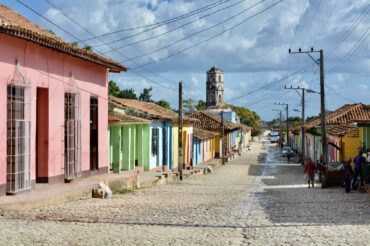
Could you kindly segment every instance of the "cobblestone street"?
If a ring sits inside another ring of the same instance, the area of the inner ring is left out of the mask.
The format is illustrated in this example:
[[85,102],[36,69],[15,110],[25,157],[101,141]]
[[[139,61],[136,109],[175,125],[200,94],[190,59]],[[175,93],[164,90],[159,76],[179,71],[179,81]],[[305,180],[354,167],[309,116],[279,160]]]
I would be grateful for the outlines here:
[[303,180],[303,168],[300,164],[286,163],[285,159],[281,159],[278,148],[267,144],[255,143],[252,150],[241,157],[217,169],[214,173],[204,176],[195,176],[178,184],[171,184],[115,196],[110,200],[89,199],[51,207],[25,211],[9,212],[2,212],[0,220],[1,245],[33,244],[62,245],[233,245],[370,245],[370,196],[360,191],[345,194],[342,188],[322,189],[318,187],[308,189]]

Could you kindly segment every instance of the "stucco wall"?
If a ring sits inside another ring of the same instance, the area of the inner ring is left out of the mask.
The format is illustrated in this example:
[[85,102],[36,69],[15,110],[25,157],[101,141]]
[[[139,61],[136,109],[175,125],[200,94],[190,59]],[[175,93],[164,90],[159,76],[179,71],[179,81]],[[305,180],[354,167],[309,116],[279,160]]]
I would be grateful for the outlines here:
[[24,40],[0,34],[0,51],[1,55],[0,62],[0,120],[0,163],[0,184],[6,183],[6,89],[7,79],[11,77],[15,69],[16,59],[20,64],[22,74],[25,75],[32,84],[31,133],[31,172],[32,180],[35,180],[36,144],[36,99],[37,87],[48,88],[49,117],[48,140],[49,151],[48,160],[48,173],[49,177],[61,177],[64,173],[64,149],[63,145],[64,137],[63,127],[64,123],[64,92],[69,88],[68,84],[71,72],[78,87],[81,88],[81,111],[82,167],[82,171],[86,171],[90,169],[90,96],[94,96],[98,97],[99,151],[99,168],[106,168],[108,164],[108,143],[107,130],[108,126],[107,113],[108,108],[107,99],[107,69],[89,62],[58,52],[46,48]]

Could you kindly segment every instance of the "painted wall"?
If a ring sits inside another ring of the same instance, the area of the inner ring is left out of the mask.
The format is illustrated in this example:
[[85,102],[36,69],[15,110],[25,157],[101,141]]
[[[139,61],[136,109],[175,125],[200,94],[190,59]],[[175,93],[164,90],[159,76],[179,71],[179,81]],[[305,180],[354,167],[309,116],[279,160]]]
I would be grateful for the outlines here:
[[49,118],[48,141],[49,150],[48,161],[48,177],[60,177],[61,183],[64,179],[64,146],[63,148],[64,134],[63,128],[64,122],[64,92],[69,88],[68,84],[71,72],[72,73],[78,87],[83,89],[81,92],[81,109],[82,171],[88,171],[90,167],[90,96],[98,96],[99,132],[99,168],[103,169],[107,169],[108,163],[108,142],[107,131],[108,127],[107,80],[107,68],[55,51],[51,50],[27,41],[1,34],[0,35],[0,51],[1,55],[0,62],[0,120],[0,154],[0,185],[6,182],[6,97],[7,80],[12,76],[15,69],[15,61],[18,60],[20,64],[22,74],[24,74],[32,84],[31,133],[31,174],[32,180],[35,180],[36,140],[36,97],[37,87],[48,88],[49,99],[48,100],[50,113]]
[[[171,121],[167,121],[158,120],[154,121],[153,121],[150,127],[150,143],[149,147],[150,153],[150,159],[149,170],[160,167],[162,167],[164,163],[170,169],[172,169],[174,160],[173,149],[173,145],[174,141],[173,136],[173,125]],[[152,129],[158,129],[159,131],[158,153],[157,155],[153,155],[152,150],[152,133],[153,133]],[[167,129],[167,143],[165,147],[164,145],[164,138],[163,140],[164,133],[164,129]],[[164,156],[164,148],[166,148],[165,153],[166,151],[166,156]]]
[[118,173],[122,171],[128,171],[134,169],[136,161],[138,167],[143,167],[147,169],[149,168],[149,134],[150,124],[125,124],[123,125],[113,124],[109,126],[110,140],[110,144],[109,148],[110,152],[110,165],[114,173]]
[[342,137],[342,146],[344,151],[343,152],[343,157],[345,161],[348,158],[352,158],[352,161],[357,154],[358,154],[358,150],[363,147],[362,142],[362,134],[363,136],[362,128],[357,128],[359,129],[359,133],[358,137],[350,137],[346,135]]
[[173,169],[175,169],[175,171],[178,167],[178,125],[179,124],[175,123],[172,128],[173,138],[173,152],[172,150],[173,156]]
[[205,140],[202,140],[195,138],[193,140],[193,162],[194,166],[199,164],[203,162],[202,151],[203,153],[202,148],[204,144]]
[[193,154],[192,152],[192,148],[193,142],[192,144],[193,138],[193,128],[192,124],[186,123],[184,124],[183,125],[183,163],[185,167],[190,167],[192,164],[192,158]]

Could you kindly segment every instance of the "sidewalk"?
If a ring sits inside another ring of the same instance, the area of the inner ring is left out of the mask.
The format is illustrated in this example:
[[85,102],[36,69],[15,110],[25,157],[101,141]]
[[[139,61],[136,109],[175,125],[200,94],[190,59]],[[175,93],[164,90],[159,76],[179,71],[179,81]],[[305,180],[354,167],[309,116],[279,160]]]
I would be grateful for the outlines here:
[[[113,192],[122,189],[127,189],[131,190],[141,188],[149,188],[158,185],[163,185],[174,182],[178,182],[178,174],[175,172],[171,172],[151,171],[138,173],[137,169],[129,172],[123,172],[119,174],[113,173],[93,176],[85,178],[69,183],[64,183],[51,185],[47,184],[36,184],[36,188],[28,192],[20,194],[0,197],[0,210],[18,210],[29,209],[61,203],[64,203],[77,200],[91,198],[92,194],[92,189],[97,187],[97,186],[101,180],[107,181]],[[209,164],[214,169],[221,165],[221,159],[213,159],[194,167],[194,170],[184,170],[184,178],[188,178],[191,176],[198,174],[207,174],[206,170],[202,172],[198,170],[205,170]]]

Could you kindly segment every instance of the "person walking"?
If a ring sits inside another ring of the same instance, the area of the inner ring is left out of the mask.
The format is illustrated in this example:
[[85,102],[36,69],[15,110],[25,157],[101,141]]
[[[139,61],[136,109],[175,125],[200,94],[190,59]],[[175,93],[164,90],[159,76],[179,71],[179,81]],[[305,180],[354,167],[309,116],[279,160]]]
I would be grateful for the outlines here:
[[287,152],[287,162],[290,163],[291,156],[292,154],[290,148]]
[[352,160],[353,159],[349,158],[343,163],[344,169],[344,173],[345,191],[347,193],[349,193],[351,188],[351,183],[352,169],[351,164]]
[[310,188],[310,182],[313,188],[314,186],[314,181],[316,169],[316,165],[315,164],[312,160],[313,159],[309,158],[307,164],[306,162],[304,172],[307,177],[308,184],[308,188]]
[[354,174],[352,184],[352,189],[355,190],[358,188],[357,179],[360,175],[361,182],[361,186],[364,186],[364,182],[363,167],[365,160],[365,159],[363,156],[363,150],[361,149],[360,148],[359,153],[354,159]]

